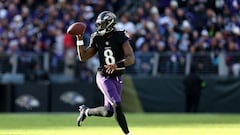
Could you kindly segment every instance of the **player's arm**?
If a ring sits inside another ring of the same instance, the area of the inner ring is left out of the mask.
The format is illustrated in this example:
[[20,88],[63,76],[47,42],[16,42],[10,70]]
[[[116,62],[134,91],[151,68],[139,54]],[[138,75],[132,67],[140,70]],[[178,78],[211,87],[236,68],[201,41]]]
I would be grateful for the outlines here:
[[91,47],[87,47],[89,48],[85,49],[84,46],[82,38],[82,35],[76,35],[77,41],[77,49],[78,57],[81,62],[84,62],[88,59],[95,55],[97,51],[95,51],[97,50]]
[[128,40],[124,42],[123,47],[124,54],[125,60],[122,62],[124,62],[123,66],[129,66],[133,64],[134,64],[135,60],[134,53],[132,48]]

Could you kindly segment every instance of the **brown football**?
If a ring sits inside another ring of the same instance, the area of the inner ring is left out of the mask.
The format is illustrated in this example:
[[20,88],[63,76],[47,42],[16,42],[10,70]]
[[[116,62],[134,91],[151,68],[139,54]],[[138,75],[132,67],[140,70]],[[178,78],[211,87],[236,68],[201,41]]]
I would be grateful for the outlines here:
[[86,28],[86,24],[85,24],[81,22],[76,22],[72,24],[68,27],[67,32],[67,34],[74,35],[84,34]]

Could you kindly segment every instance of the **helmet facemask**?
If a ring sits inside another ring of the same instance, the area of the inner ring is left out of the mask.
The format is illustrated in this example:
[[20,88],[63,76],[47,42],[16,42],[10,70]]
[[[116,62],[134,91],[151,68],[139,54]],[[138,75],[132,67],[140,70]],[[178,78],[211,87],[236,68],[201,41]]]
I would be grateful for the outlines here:
[[116,23],[116,16],[112,13],[108,11],[105,11],[101,13],[98,17],[96,21],[96,30],[98,34],[102,36],[114,30],[114,27]]

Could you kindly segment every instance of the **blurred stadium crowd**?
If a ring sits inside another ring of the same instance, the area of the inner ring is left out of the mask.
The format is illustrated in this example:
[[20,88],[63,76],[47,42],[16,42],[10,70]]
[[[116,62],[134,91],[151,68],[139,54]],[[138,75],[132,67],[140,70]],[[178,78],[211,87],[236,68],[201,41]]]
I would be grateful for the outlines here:
[[[131,1],[125,0],[48,0],[44,1],[38,0],[1,0],[0,5],[0,65],[0,73],[8,72],[11,62],[11,57],[3,57],[3,53],[11,56],[18,54],[23,65],[21,69],[18,63],[20,72],[26,73],[32,70],[37,70],[42,73],[46,68],[39,66],[38,62],[34,61],[34,57],[29,57],[29,53],[40,56],[44,53],[48,53],[50,58],[50,68],[48,72],[58,72],[59,64],[64,63],[69,69],[74,68],[76,54],[74,38],[69,35],[65,34],[67,27],[74,22],[78,21],[85,22],[87,26],[84,39],[85,43],[89,42],[90,34],[95,31],[95,21],[96,17],[101,11],[108,10],[112,11],[117,14],[119,20],[116,28],[123,28],[127,30],[131,38],[131,42],[136,54],[137,61],[135,66],[130,69],[130,73],[144,73],[148,74],[152,68],[153,63],[158,63],[158,61],[149,61],[155,52],[166,57],[165,67],[163,72],[170,73],[177,73],[181,64],[184,65],[187,53],[198,54],[211,53],[211,61],[213,65],[218,65],[219,61],[217,56],[221,52],[239,52],[240,48],[240,0],[135,0]],[[88,78],[96,70],[97,60],[93,58],[89,63],[81,64],[80,78]],[[239,56],[237,57],[226,56],[226,62],[228,66],[234,66],[238,74],[240,70],[240,64]],[[9,67],[6,65],[9,61]],[[200,64],[199,67],[205,66]]]

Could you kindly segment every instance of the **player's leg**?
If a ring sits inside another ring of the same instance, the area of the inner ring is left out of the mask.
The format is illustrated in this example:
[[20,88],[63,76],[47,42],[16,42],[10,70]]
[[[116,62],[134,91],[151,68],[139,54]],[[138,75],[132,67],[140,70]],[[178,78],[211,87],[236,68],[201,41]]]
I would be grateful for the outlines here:
[[91,108],[84,110],[84,117],[89,116],[100,116],[109,117],[113,115],[113,110],[115,113],[115,117],[119,125],[123,131],[126,135],[130,135],[127,124],[126,119],[123,113],[121,105],[121,96],[122,86],[122,82],[121,78],[107,78],[99,74],[97,74],[96,79],[99,89],[101,90],[104,95],[105,103],[103,107]]
[[78,126],[81,126],[83,121],[87,118],[85,117],[92,116],[108,117],[112,117],[113,115],[113,111],[108,110],[106,106],[102,106],[94,108],[89,108],[84,105],[81,105],[79,108],[79,112],[80,112],[78,117],[77,120]]
[[93,116],[108,117],[112,117],[113,115],[113,108],[112,108],[110,103],[108,101],[106,96],[104,96],[104,106],[100,106],[95,108],[91,108],[87,109],[85,114],[88,116]]
[[114,105],[115,114],[115,118],[122,130],[126,135],[127,133],[128,135],[129,131],[126,119],[124,114],[122,110],[121,103],[116,103],[115,107]]
[[[126,119],[122,110],[121,103],[117,103],[113,105],[114,107],[115,117],[118,123],[122,130],[126,135],[130,135],[130,134],[126,120]],[[89,108],[86,112],[88,116],[98,116],[109,117],[113,116],[113,112],[106,108],[108,107],[104,106],[103,107],[91,108]]]
[[[105,97],[105,101],[109,101],[107,102],[105,102],[105,106],[109,112],[115,111],[115,116],[116,120],[123,131],[126,134],[130,135],[126,120],[126,119],[123,113],[121,105],[121,101],[122,85],[122,78],[118,77],[114,78],[106,78],[98,74],[97,77],[97,82],[98,86],[104,95]],[[110,105],[112,106],[109,106]]]
[[[117,94],[116,87],[113,79],[100,75],[102,74],[97,73],[96,77],[96,81],[99,88],[100,89],[104,96],[104,106],[102,106],[95,108],[90,108],[86,110],[86,115],[89,116],[98,116],[109,117],[113,116],[113,110],[112,106],[113,102],[112,100],[112,96]],[[117,100],[119,100],[118,98]]]
[[[119,125],[123,131],[126,135],[130,135],[126,119],[124,114],[122,110],[121,101],[120,99],[119,101],[114,104],[113,109],[114,107],[115,117]],[[121,77],[117,77],[115,82],[114,82],[116,87],[117,93],[119,98],[121,98],[122,90],[122,79]]]
[[84,121],[87,116],[96,116],[109,117],[113,116],[113,109],[111,104],[113,104],[110,98],[111,97],[108,91],[109,90],[114,91],[115,87],[114,85],[116,85],[111,81],[113,80],[107,79],[107,78],[103,76],[98,73],[97,72],[96,78],[97,84],[102,93],[103,93],[104,97],[104,106],[102,106],[94,108],[89,108],[84,105],[80,106],[79,109],[79,115],[77,119],[78,126],[81,126],[83,121]]

